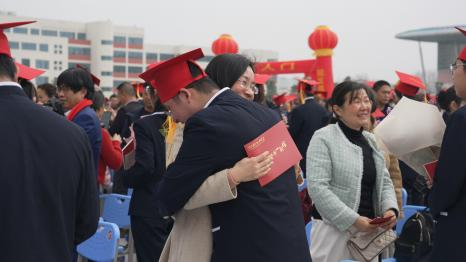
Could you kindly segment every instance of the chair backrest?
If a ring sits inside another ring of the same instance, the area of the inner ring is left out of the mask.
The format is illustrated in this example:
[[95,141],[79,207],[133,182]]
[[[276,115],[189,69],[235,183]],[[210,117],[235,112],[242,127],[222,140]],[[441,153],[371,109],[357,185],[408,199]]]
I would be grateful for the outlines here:
[[77,252],[82,256],[97,262],[104,261],[112,261],[115,257],[117,253],[118,240],[120,237],[120,232],[118,227],[115,223],[104,222],[100,221],[96,233],[91,237],[77,246]]
[[312,245],[311,244],[311,234],[310,236],[311,232],[312,226],[313,221],[311,221],[307,223],[305,227],[307,242],[308,242],[308,246]]
[[102,215],[103,220],[107,222],[115,223],[118,227],[123,228],[130,228],[130,216],[128,215],[129,207],[131,196],[115,194],[110,194],[108,195],[102,195],[101,197],[104,201],[104,205]]
[[396,227],[396,231],[398,235],[400,235],[403,227],[407,220],[413,215],[417,212],[426,209],[426,207],[424,206],[417,206],[411,205],[407,205],[403,207],[404,216],[403,218],[398,220]]
[[407,206],[407,199],[408,195],[406,189],[402,188],[402,206],[401,208],[405,206],[406,204]]

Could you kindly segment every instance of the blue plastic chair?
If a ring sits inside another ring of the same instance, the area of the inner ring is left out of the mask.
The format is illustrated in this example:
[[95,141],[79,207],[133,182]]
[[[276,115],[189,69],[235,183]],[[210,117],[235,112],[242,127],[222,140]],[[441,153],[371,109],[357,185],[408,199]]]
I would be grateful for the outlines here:
[[404,215],[404,217],[403,218],[398,220],[396,227],[396,231],[397,235],[400,235],[402,231],[402,229],[407,220],[413,215],[417,212],[420,211],[424,210],[427,208],[424,206],[417,206],[411,205],[407,205],[403,207]]
[[[102,214],[101,215],[104,221],[114,223],[121,229],[129,229],[128,248],[128,262],[134,261],[134,245],[132,236],[131,231],[130,217],[128,213],[129,211],[129,205],[131,200],[131,196],[126,195],[114,194],[110,194],[106,195],[101,195],[100,198],[104,201]],[[122,251],[123,249],[119,250]]]
[[102,215],[103,220],[107,222],[111,222],[117,224],[119,228],[130,228],[130,218],[128,214],[130,201],[131,200],[131,196],[115,194],[108,194],[106,195],[101,195],[100,198],[104,201]]
[[93,260],[97,262],[103,262],[116,261],[118,240],[120,237],[120,232],[118,227],[116,224],[102,221],[100,221],[96,232],[93,236],[88,239],[77,246],[77,251],[80,256],[80,260],[82,260],[82,257]]
[[306,189],[307,189],[307,179],[303,179],[303,183],[300,185],[298,185],[298,191],[300,192]]
[[311,221],[307,223],[305,227],[307,241],[308,243],[309,248],[311,244],[311,233],[312,225],[313,221]]
[[402,188],[402,209],[406,204],[407,206],[407,199],[408,195],[406,189]]

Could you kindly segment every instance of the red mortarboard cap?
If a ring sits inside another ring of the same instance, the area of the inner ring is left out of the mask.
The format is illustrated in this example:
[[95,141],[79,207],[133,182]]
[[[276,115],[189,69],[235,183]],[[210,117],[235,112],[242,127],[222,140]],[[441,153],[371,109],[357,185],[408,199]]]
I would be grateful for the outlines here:
[[84,70],[88,72],[90,75],[94,84],[98,86],[100,85],[100,79],[90,72],[86,67],[82,66],[79,64],[77,64],[76,67]]
[[274,102],[277,106],[281,106],[281,105],[286,103],[287,102],[292,101],[298,98],[297,97],[295,94],[287,95],[285,94],[287,93],[283,93],[279,95],[277,95],[272,98]]
[[374,88],[373,87],[375,83],[376,82],[368,80],[366,81],[365,82],[368,87]]
[[307,85],[311,86],[311,93],[315,94],[317,90],[316,88],[312,88],[312,87],[317,86],[319,82],[315,81],[316,80],[306,79],[298,79],[297,91],[305,91],[306,84]]
[[10,57],[11,57],[11,54],[9,46],[7,37],[3,31],[5,29],[6,29],[19,26],[36,22],[37,21],[25,21],[23,22],[19,22],[1,23],[0,26],[0,54],[4,54]]
[[29,67],[16,62],[15,62],[17,69],[18,73],[17,71],[18,78],[22,78],[27,80],[31,80],[44,73],[46,71]]
[[263,85],[270,79],[271,75],[263,74],[255,74],[255,83],[258,84]]
[[466,60],[466,46],[464,47],[463,48],[458,57],[458,59],[462,60]]
[[[174,97],[180,89],[184,88],[193,82],[207,76],[203,69],[199,65],[194,62],[194,60],[204,57],[201,47],[156,65],[138,76],[149,83],[155,88],[162,103],[164,103]],[[194,77],[189,68],[190,63],[198,68],[200,72],[200,74]]]
[[466,30],[462,29],[459,27],[455,27],[455,28],[465,35],[466,37]]
[[419,89],[426,89],[425,85],[421,79],[415,76],[396,71],[396,75],[397,74],[399,78],[399,82],[396,87],[396,89],[404,95],[409,96],[415,96]]

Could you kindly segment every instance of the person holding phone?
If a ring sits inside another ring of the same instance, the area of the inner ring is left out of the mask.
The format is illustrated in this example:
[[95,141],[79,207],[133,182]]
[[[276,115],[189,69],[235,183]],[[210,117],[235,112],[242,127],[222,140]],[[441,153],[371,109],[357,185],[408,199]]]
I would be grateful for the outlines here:
[[354,232],[370,232],[380,227],[387,229],[394,227],[398,213],[398,206],[393,185],[386,167],[383,154],[377,147],[374,135],[362,129],[370,119],[372,103],[368,96],[367,87],[356,82],[346,81],[335,87],[331,100],[333,115],[330,125],[316,131],[310,142],[307,153],[307,172],[308,190],[315,207],[312,212],[314,222],[311,233],[311,256],[314,262],[339,261],[346,259],[354,259],[350,254],[347,248],[347,242],[351,235],[349,231]]

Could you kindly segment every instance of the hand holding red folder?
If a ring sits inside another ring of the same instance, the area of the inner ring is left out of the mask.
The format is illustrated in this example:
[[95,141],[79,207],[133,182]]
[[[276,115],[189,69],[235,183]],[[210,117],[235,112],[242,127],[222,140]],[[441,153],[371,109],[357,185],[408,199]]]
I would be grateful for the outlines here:
[[260,178],[259,177],[259,182],[262,187],[266,185],[282,174],[291,167],[299,162],[302,158],[283,121],[279,121],[279,122],[252,141],[246,144],[244,147],[248,156],[253,157],[259,155],[268,150],[273,156],[273,164],[271,169],[268,174]]

